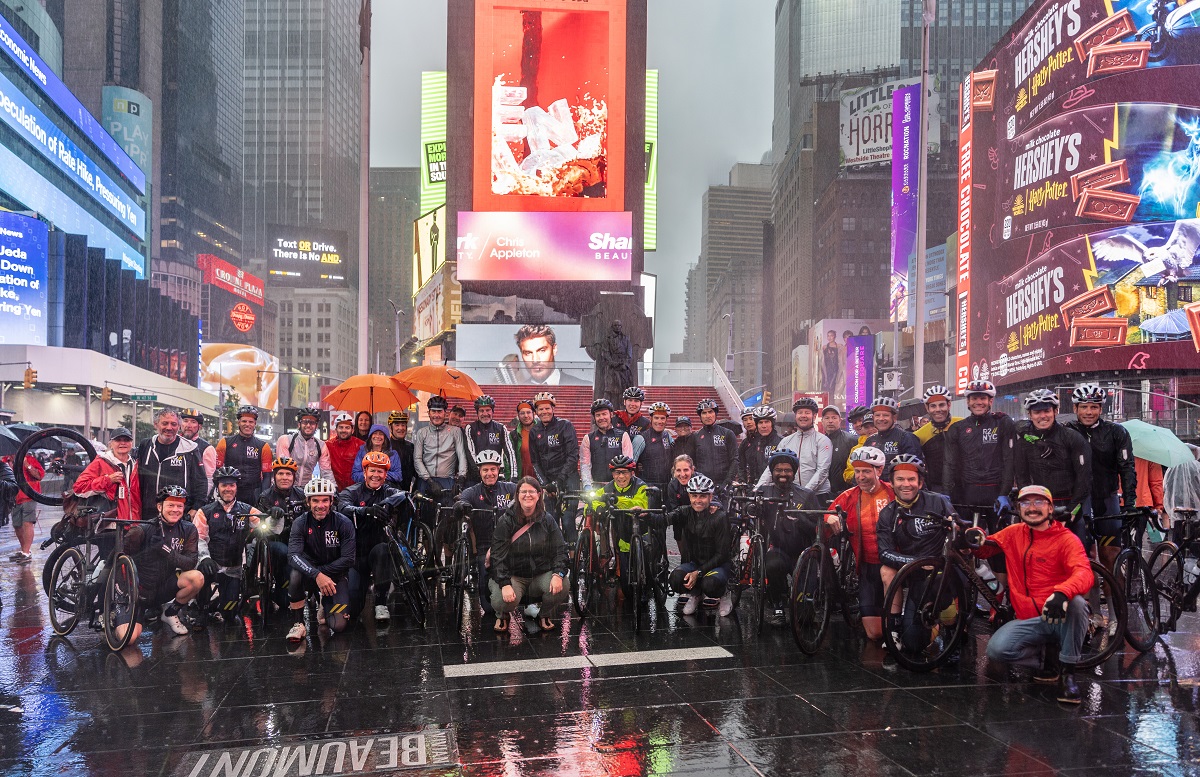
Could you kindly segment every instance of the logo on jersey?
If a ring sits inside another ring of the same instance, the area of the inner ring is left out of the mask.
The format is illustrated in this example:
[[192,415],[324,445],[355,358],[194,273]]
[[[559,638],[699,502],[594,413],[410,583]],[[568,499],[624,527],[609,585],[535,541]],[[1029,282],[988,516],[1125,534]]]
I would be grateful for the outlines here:
[[546,437],[547,445],[550,447],[558,447],[561,445],[559,432],[552,434],[548,434]]
[[726,445],[726,441],[724,437],[720,435],[713,435],[712,439],[714,446],[723,447]]
[[498,509],[506,509],[512,506],[514,502],[512,495],[498,494],[495,500],[495,507]]
[[340,534],[335,530],[327,530],[324,532],[325,536],[325,543],[326,547],[331,547],[340,546]]
[[983,429],[982,444],[997,444],[999,441],[999,433],[998,426],[994,428],[987,428]]
[[918,534],[924,534],[941,530],[943,523],[943,519],[936,516],[922,516],[918,517],[914,517],[912,523],[913,531]]
[[895,455],[899,453],[899,442],[890,441],[884,442],[883,449],[885,455]]
[[183,456],[178,454],[167,459],[164,463],[169,466],[176,467],[181,467],[184,465],[184,461]]
[[605,439],[606,444],[609,449],[615,449],[620,447],[620,440],[613,437],[609,437]]
[[499,433],[493,431],[488,433],[488,443],[492,445],[501,445],[501,438]]

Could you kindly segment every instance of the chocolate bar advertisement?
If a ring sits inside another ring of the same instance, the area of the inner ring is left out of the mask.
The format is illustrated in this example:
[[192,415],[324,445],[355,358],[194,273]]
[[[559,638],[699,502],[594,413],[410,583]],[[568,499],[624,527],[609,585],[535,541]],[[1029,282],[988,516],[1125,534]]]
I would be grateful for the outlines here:
[[1055,0],[1035,4],[963,84],[960,119],[959,212],[957,386],[976,378],[992,379],[1000,386],[1082,371],[1170,369],[1200,356],[1200,92],[1178,86],[1200,82],[1200,1],[1168,3],[1085,0]]

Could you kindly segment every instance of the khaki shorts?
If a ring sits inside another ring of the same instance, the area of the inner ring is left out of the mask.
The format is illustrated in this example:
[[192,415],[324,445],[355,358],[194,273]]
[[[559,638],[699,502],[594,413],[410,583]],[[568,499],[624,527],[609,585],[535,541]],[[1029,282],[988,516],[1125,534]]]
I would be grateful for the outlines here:
[[38,514],[38,504],[33,501],[29,501],[15,505],[12,512],[12,523],[15,528],[25,524],[36,525]]

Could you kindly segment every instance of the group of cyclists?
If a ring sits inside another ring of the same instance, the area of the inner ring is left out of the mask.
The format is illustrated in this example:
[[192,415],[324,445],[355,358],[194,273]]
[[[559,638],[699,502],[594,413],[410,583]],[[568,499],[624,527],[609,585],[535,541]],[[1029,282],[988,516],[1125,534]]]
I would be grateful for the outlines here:
[[[1059,424],[1059,397],[1053,390],[1034,390],[1022,402],[1028,418],[1019,421],[992,409],[997,389],[988,381],[972,381],[965,387],[967,417],[951,416],[952,391],[936,385],[923,392],[927,421],[911,432],[900,427],[897,401],[887,396],[847,414],[803,396],[794,403],[795,432],[781,437],[776,410],[765,405],[744,410],[742,436],[718,421],[719,403],[706,399],[697,404],[698,430],[663,402],[649,404],[641,387],[625,390],[619,410],[606,398],[591,404],[593,427],[580,437],[571,421],[557,416],[554,394],[542,392],[518,404],[512,430],[496,420],[495,400],[484,395],[473,402],[477,420],[465,424],[439,395],[427,400],[428,423],[409,436],[407,413],[393,412],[384,426],[344,413],[335,416],[329,440],[319,439],[317,411],[300,411],[297,431],[271,444],[255,435],[258,413],[252,406],[237,410],[237,431],[212,445],[199,437],[200,413],[164,411],[156,420],[156,435],[133,449],[128,429],[113,433],[111,447],[78,478],[77,494],[107,496],[125,516],[151,516],[157,521],[141,552],[146,564],[141,595],[176,635],[228,617],[242,599],[247,546],[255,529],[265,529],[278,598],[258,606],[286,608],[293,618],[288,640],[305,640],[305,601],[319,597],[318,622],[339,633],[359,618],[373,589],[374,623],[387,625],[389,577],[382,525],[409,509],[437,531],[436,550],[449,547],[462,517],[469,517],[478,603],[502,632],[522,599],[546,628],[565,597],[566,560],[587,512],[657,510],[646,524],[656,552],[665,555],[667,528],[673,530],[681,561],[668,578],[687,617],[708,603],[723,617],[732,615],[736,533],[730,519],[738,495],[756,494],[777,508],[766,522],[767,621],[781,627],[788,619],[789,576],[822,525],[851,533],[861,580],[858,604],[866,639],[878,642],[888,626],[884,592],[905,563],[940,552],[946,517],[970,512],[982,521],[967,536],[1008,592],[1017,618],[992,636],[988,655],[996,661],[1039,663],[1038,679],[1059,683],[1059,700],[1079,702],[1073,670],[1092,580],[1088,554],[1110,567],[1121,546],[1121,511],[1133,508],[1137,486],[1131,439],[1124,427],[1102,418],[1106,392],[1097,384],[1080,384],[1071,394],[1075,420]],[[629,568],[630,522],[618,520],[613,549],[618,570]]]

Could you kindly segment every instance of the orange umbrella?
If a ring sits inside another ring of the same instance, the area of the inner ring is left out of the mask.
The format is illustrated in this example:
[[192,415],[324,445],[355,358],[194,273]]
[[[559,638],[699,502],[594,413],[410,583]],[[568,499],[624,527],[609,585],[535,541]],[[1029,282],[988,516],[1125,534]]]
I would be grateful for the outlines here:
[[324,401],[335,410],[357,411],[366,410],[374,414],[381,411],[401,410],[419,401],[413,392],[390,376],[373,374],[364,374],[350,377],[329,393]]
[[393,377],[412,391],[423,391],[449,398],[472,400],[484,394],[475,381],[460,370],[442,365],[423,365],[404,370]]

